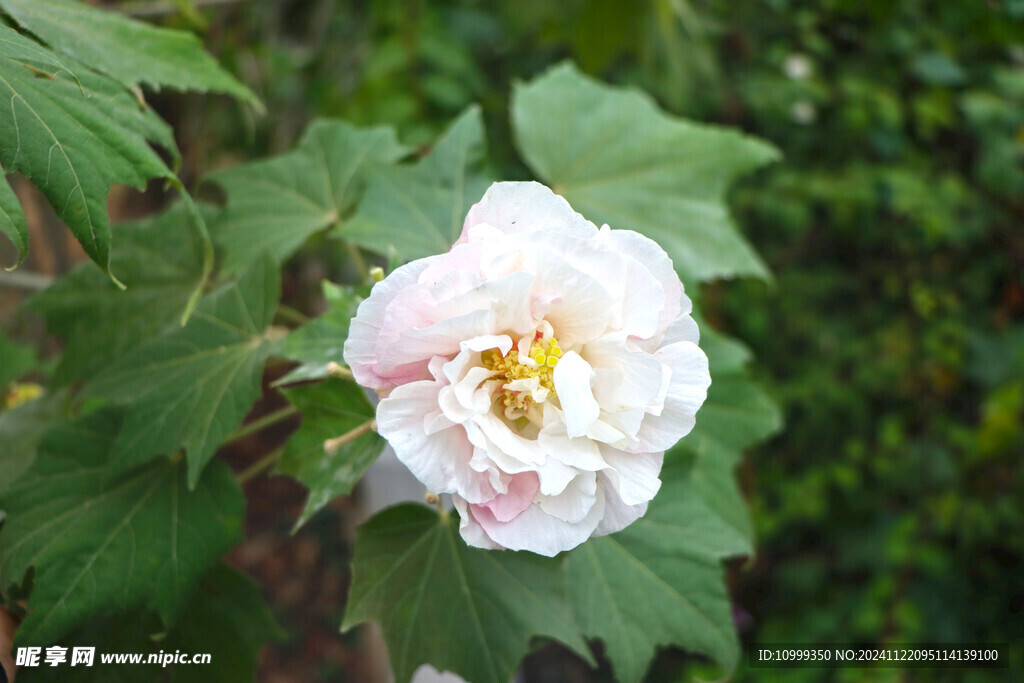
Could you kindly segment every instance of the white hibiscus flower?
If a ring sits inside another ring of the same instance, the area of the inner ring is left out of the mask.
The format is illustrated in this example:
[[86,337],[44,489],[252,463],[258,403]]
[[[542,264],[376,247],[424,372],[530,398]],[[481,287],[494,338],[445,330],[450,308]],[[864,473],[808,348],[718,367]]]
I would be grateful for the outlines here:
[[377,410],[378,428],[404,464],[433,493],[450,493],[460,514],[460,532],[469,545],[528,551],[550,556],[577,546],[589,537],[616,532],[641,516],[658,490],[664,451],[691,430],[710,383],[707,358],[700,348],[690,303],[667,255],[655,242],[633,231],[598,228],[573,211],[566,201],[538,183],[495,183],[468,214],[461,237],[448,253],[410,262],[376,285],[352,322],[344,355],[357,381],[384,394]]

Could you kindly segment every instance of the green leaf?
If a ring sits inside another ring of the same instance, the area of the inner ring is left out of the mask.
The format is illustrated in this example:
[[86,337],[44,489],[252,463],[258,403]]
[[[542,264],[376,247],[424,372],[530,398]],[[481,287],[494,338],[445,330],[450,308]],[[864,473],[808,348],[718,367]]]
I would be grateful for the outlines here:
[[28,251],[29,239],[29,234],[26,216],[11,186],[5,178],[0,178],[0,231],[9,238],[17,250],[18,254],[16,261],[6,270],[12,270],[22,263]]
[[667,115],[643,92],[610,87],[585,76],[569,63],[555,67],[528,84],[516,86],[511,113],[518,147],[529,166],[577,211],[599,225],[607,222],[612,228],[637,230],[658,242],[672,258],[678,271],[687,281],[746,275],[768,278],[764,264],[734,226],[722,198],[733,180],[779,157],[774,147],[729,130],[690,122]]
[[221,67],[205,50],[197,37],[187,32],[157,27],[130,19],[117,13],[96,9],[75,0],[0,0],[0,5],[22,26],[56,49],[113,78],[129,88],[144,84],[157,89],[164,86],[179,90],[210,91],[231,94],[261,109],[258,98]]
[[83,393],[126,404],[128,408],[124,426],[114,446],[113,457],[120,462],[140,462],[155,454],[173,454],[182,446],[187,454],[190,485],[195,485],[202,470],[220,444],[239,425],[259,395],[263,364],[273,347],[262,336],[271,321],[280,297],[279,271],[269,254],[258,259],[236,283],[228,284],[203,299],[185,327],[173,329],[140,345],[88,384]]
[[0,58],[6,58],[34,64],[44,68],[49,68],[52,73],[70,70],[58,56],[49,49],[33,40],[19,33],[5,24],[0,23]]
[[[142,109],[137,101],[115,82],[102,76],[79,69],[76,77],[60,71],[51,77],[42,77],[11,57],[0,57],[0,99],[10,104],[0,109],[0,163],[7,172],[21,172],[46,196],[58,215],[69,227],[90,257],[109,274],[111,233],[106,203],[111,185],[122,184],[142,190],[150,178],[176,178],[149,143],[154,142],[177,154],[171,129],[151,111]],[[25,59],[30,61],[35,54],[26,50]]]
[[407,150],[398,143],[393,129],[386,127],[360,129],[341,121],[321,120],[313,123],[295,149],[281,156],[209,174],[207,178],[223,187],[228,196],[227,206],[212,224],[214,239],[226,252],[223,268],[230,271],[250,262],[256,254],[267,249],[283,262],[312,234],[336,225],[347,216],[363,191],[367,169],[370,165],[392,163],[406,154]]
[[[290,437],[278,466],[278,471],[295,477],[310,490],[303,512],[296,523],[296,529],[332,499],[340,495],[348,495],[379,455],[386,443],[381,436],[368,427],[374,419],[375,410],[360,387],[352,381],[329,379],[321,383],[284,390],[285,395],[299,410],[303,417],[300,428]],[[325,441],[346,435],[358,433],[354,439],[329,452],[325,452]],[[359,433],[352,430],[364,430]]]
[[128,288],[122,292],[90,263],[79,266],[29,302],[27,307],[43,316],[50,333],[65,338],[66,345],[55,375],[58,384],[91,378],[164,329],[175,325],[195,289],[203,282],[204,242],[196,232],[188,229],[189,213],[186,206],[179,202],[157,217],[115,226],[118,238],[111,250],[111,266]]
[[702,324],[701,346],[707,353],[713,380],[707,400],[698,413],[695,429],[667,454],[661,477],[664,483],[645,516],[617,534],[589,541],[568,555],[569,595],[577,618],[588,636],[601,638],[620,681],[640,681],[657,647],[675,645],[709,655],[728,670],[736,665],[738,646],[731,616],[731,602],[722,581],[721,558],[753,553],[753,532],[745,501],[738,488],[733,471],[744,450],[778,430],[781,420],[778,408],[749,377],[745,369],[750,353],[743,345]]
[[39,444],[44,434],[52,424],[62,413],[62,405],[66,399],[66,393],[51,394],[11,409],[0,412],[0,497],[14,485],[20,477],[30,468],[36,457]]
[[590,540],[569,553],[566,562],[570,600],[577,620],[586,636],[601,638],[619,681],[640,681],[658,646],[676,645],[709,655],[729,670],[737,663],[738,644],[731,616],[731,603],[724,585],[720,558],[750,552],[749,529],[739,530],[720,516],[715,493],[702,488],[710,473],[701,471],[709,460],[678,457],[668,459],[662,473],[663,485],[645,516],[617,534]]
[[[32,348],[13,342],[0,333],[0,359],[3,359],[3,363],[0,367],[0,397],[11,383],[33,368],[36,360],[36,353]],[[3,400],[0,398],[0,410],[3,406]]]
[[60,645],[72,649],[76,647],[95,647],[97,652],[96,665],[23,668],[19,673],[19,682],[104,683],[111,680],[111,669],[99,665],[98,653],[140,653],[145,659],[152,655],[173,654],[177,651],[189,654],[207,653],[211,655],[211,663],[200,665],[170,665],[165,668],[154,664],[116,665],[118,683],[146,683],[180,681],[191,683],[253,683],[260,646],[268,640],[281,638],[285,635],[272,616],[257,585],[249,578],[228,565],[221,562],[206,575],[170,631],[152,615],[140,610],[106,618],[94,619],[60,640]]
[[28,616],[17,631],[18,643],[40,645],[56,642],[60,637],[94,616],[142,607],[156,611],[168,624],[188,599],[200,578],[241,536],[243,497],[228,467],[219,462],[209,468],[193,492],[187,491],[185,467],[175,460],[159,459],[137,468],[127,468],[113,458],[113,449],[122,419],[116,410],[104,410],[59,425],[45,435],[32,468],[0,499],[8,517],[0,536],[0,588],[19,584],[30,568],[36,569]]
[[165,652],[181,651],[193,653],[208,652],[213,655],[210,665],[197,666],[181,676],[189,682],[202,683],[250,683],[254,680],[260,647],[270,639],[281,639],[287,635],[277,623],[262,596],[262,589],[251,579],[228,565],[222,563],[214,568],[204,579],[195,596],[161,646]]
[[362,298],[353,287],[340,286],[325,280],[321,285],[329,308],[319,317],[287,335],[282,342],[279,353],[284,357],[301,362],[301,366],[293,370],[275,384],[285,384],[304,380],[321,379],[329,376],[328,364],[332,362],[344,365],[343,348],[346,341],[351,320],[355,315]]
[[534,635],[554,637],[589,658],[565,600],[565,578],[560,560],[541,557],[531,553],[486,551],[467,547],[459,535],[457,517],[443,518],[422,505],[404,504],[385,510],[360,527],[353,558],[353,580],[343,629],[370,619],[381,623],[397,683],[406,683],[420,665],[428,662],[440,670],[449,670],[475,683],[508,683]]
[[769,437],[781,428],[782,418],[779,408],[757,383],[751,380],[745,366],[750,354],[744,346],[704,325],[701,329],[701,346],[708,356],[712,382],[706,401],[697,414],[696,427],[680,443],[698,452],[736,465],[743,450]]
[[374,169],[370,176],[366,193],[353,219],[337,228],[336,234],[364,247],[383,253],[393,249],[408,261],[448,251],[459,237],[465,217],[472,204],[480,200],[492,180],[482,175],[485,146],[484,129],[479,107],[474,105],[465,111],[453,124],[428,155],[413,166],[393,166]]

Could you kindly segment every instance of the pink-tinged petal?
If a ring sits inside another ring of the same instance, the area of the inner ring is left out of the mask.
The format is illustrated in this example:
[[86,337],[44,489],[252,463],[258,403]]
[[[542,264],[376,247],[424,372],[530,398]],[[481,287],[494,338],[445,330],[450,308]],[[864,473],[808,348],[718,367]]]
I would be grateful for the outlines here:
[[598,484],[605,493],[605,511],[600,523],[592,535],[596,537],[611,534],[623,529],[644,515],[649,507],[647,502],[636,505],[628,505],[622,501],[608,480],[601,473]]
[[512,520],[532,504],[539,489],[539,478],[535,472],[527,472],[512,476],[508,484],[507,492],[496,496],[491,500],[483,504],[493,515],[498,522],[507,522]]
[[592,385],[595,375],[590,365],[574,350],[563,355],[554,369],[553,376],[554,385],[564,414],[568,437],[580,437],[585,435],[587,428],[600,416],[600,407],[593,394]]
[[[537,505],[532,505],[508,523],[499,522],[487,508],[474,505],[467,506],[467,511],[482,528],[491,541],[509,550],[525,550],[546,556],[552,557],[563,551],[570,550],[587,540],[599,523],[605,507],[603,490],[598,489],[595,502],[586,518],[577,523],[569,523],[547,514]],[[473,543],[464,533],[467,543]]]
[[584,520],[589,514],[597,499],[597,475],[593,472],[583,472],[578,475],[566,488],[563,492],[555,496],[540,496],[538,502],[542,510],[547,514],[569,523],[578,523]]
[[583,237],[592,237],[597,231],[596,227],[573,210],[565,199],[555,194],[547,187],[535,182],[499,182],[491,185],[480,202],[471,207],[464,223],[462,234],[457,244],[462,244],[469,239],[468,230],[479,224],[487,224],[505,233],[534,232],[540,230],[556,230]]
[[[535,326],[530,313],[530,285],[533,279],[529,273],[519,272],[498,280],[485,282],[473,290],[445,303],[444,310],[451,317],[442,317],[426,327],[403,328],[395,341],[382,350],[376,369],[377,373],[396,378],[416,375],[423,364],[435,355],[451,356],[459,352],[463,341],[477,337],[507,331],[524,334]],[[388,321],[397,328],[403,324],[401,320]],[[443,308],[439,306],[431,315],[439,315]]]
[[624,503],[628,505],[637,505],[652,500],[660,488],[661,482],[659,475],[664,461],[664,452],[644,453],[632,453],[602,445],[601,453],[608,466],[601,474],[611,483]]
[[396,385],[388,379],[376,373],[375,368],[382,350],[379,341],[387,309],[392,300],[405,289],[415,284],[420,274],[428,267],[430,259],[420,259],[396,269],[383,281],[374,286],[369,297],[361,303],[351,323],[348,337],[345,344],[343,353],[345,361],[352,371],[354,379],[359,383],[378,391],[386,391]]
[[505,549],[501,545],[491,539],[470,511],[470,504],[464,499],[457,495],[452,495],[453,501],[460,517],[460,533],[468,546],[489,550]]
[[701,349],[691,342],[678,342],[658,350],[655,356],[672,370],[671,382],[665,399],[664,407],[660,415],[647,415],[637,435],[638,443],[635,449],[645,451],[663,451],[672,447],[677,441],[690,432],[695,424],[697,412],[707,397],[707,390],[711,383],[707,357]]
[[474,448],[459,425],[427,435],[425,424],[438,413],[438,384],[431,381],[420,381],[396,387],[377,407],[377,430],[392,446],[397,456],[428,489],[435,493],[458,493],[469,500],[481,502],[491,499],[496,494],[486,475],[471,468],[470,464]]

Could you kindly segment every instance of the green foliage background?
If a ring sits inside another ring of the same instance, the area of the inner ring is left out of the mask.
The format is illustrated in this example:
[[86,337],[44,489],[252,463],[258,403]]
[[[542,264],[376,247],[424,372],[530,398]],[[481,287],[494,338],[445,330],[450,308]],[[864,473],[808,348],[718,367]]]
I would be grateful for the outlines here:
[[[1022,642],[1024,638],[1024,470],[1024,89],[1024,4],[1010,0],[879,1],[695,0],[537,2],[495,3],[472,2],[348,3],[291,3],[308,11],[233,53],[242,62],[255,54],[274,67],[262,77],[269,107],[303,121],[311,109],[365,122],[393,121],[407,140],[432,139],[461,108],[477,100],[497,123],[511,83],[567,56],[600,78],[643,86],[672,112],[735,125],[774,143],[786,157],[732,194],[736,218],[775,276],[771,285],[749,280],[706,287],[703,314],[752,346],[768,392],[784,406],[786,430],[751,455],[741,474],[754,505],[757,558],[734,575],[739,617],[746,642],[800,641],[879,642],[918,641]],[[490,126],[487,143],[506,177],[520,175],[507,131]],[[256,132],[268,149],[293,136],[287,117]],[[250,31],[263,31],[286,7],[283,3],[250,23]],[[844,679],[877,679],[878,672],[847,671]],[[314,26],[318,8],[330,21]]]
[[[774,143],[785,159],[741,184],[730,196],[733,215],[773,276],[770,283],[745,278],[701,286],[702,317],[751,346],[762,386],[782,407],[787,429],[749,454],[739,473],[752,510],[756,555],[729,568],[733,615],[747,650],[762,642],[891,642],[914,641],[1024,642],[1024,301],[1024,4],[1017,0],[829,0],[805,3],[786,0],[580,0],[349,2],[326,0],[274,0],[223,5],[159,19],[168,26],[204,29],[208,47],[262,99],[269,115],[255,118],[223,99],[156,95],[150,98],[177,130],[186,187],[212,169],[272,154],[302,155],[302,133],[315,117],[339,117],[361,126],[393,124],[403,144],[430,145],[473,103],[480,103],[491,165],[480,175],[512,179],[533,177],[515,149],[508,111],[514,86],[568,57],[601,80],[643,87],[665,110],[701,121],[729,124]],[[349,251],[314,248],[299,250],[296,263],[325,260],[334,280],[358,280]],[[665,651],[647,674],[650,680],[679,680],[705,669],[677,651]],[[177,302],[188,301],[203,264],[198,245],[187,266],[161,280]],[[774,679],[819,680],[821,671],[771,671]],[[836,680],[879,680],[879,671],[847,670]],[[138,323],[140,341],[175,313]],[[315,220],[287,249],[339,219]],[[605,546],[591,546],[572,569],[585,572],[584,559],[598,561]],[[71,324],[85,356],[91,344],[80,320]],[[350,224],[355,233],[378,218],[364,214]],[[146,82],[145,74],[111,74],[129,83]],[[741,662],[737,679],[762,679]],[[343,147],[351,132],[336,129],[332,140]],[[291,461],[302,479],[302,455],[297,449]],[[226,573],[203,584],[237,581]],[[473,131],[472,111],[459,121]],[[340,210],[346,197],[324,200]],[[449,144],[476,147],[451,135]]]

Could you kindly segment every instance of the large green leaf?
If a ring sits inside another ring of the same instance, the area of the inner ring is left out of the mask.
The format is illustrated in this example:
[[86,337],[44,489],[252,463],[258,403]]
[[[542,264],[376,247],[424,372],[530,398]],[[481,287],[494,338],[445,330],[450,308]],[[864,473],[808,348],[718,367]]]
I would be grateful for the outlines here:
[[392,163],[406,154],[407,150],[398,143],[393,129],[386,127],[360,129],[341,121],[321,120],[313,123],[294,150],[274,158],[247,164],[210,174],[208,179],[221,185],[228,194],[227,206],[212,224],[214,239],[226,251],[224,269],[232,270],[250,262],[256,254],[268,249],[282,263],[312,234],[338,224],[350,212],[364,189],[367,168],[373,164]]
[[0,62],[0,98],[10,104],[0,109],[0,163],[7,172],[21,172],[44,194],[90,256],[100,267],[109,272],[110,228],[106,202],[111,185],[122,184],[142,190],[150,178],[176,178],[149,143],[156,143],[177,154],[171,129],[151,111],[145,109],[115,81],[79,68],[74,76],[50,64],[51,77],[39,77],[36,67],[30,69],[24,62],[39,62],[38,50],[25,49],[18,59],[17,50],[22,43],[8,43]]
[[186,206],[180,203],[156,217],[116,226],[117,239],[111,250],[111,268],[127,286],[126,292],[117,288],[90,263],[79,266],[29,302],[28,307],[44,317],[49,332],[64,338],[67,342],[54,378],[58,384],[90,378],[165,328],[175,325],[196,288],[203,282],[204,244],[200,236],[188,227],[190,216]]
[[641,680],[657,647],[672,645],[707,654],[729,670],[736,664],[737,642],[731,616],[731,604],[722,579],[721,558],[752,553],[752,526],[733,471],[744,449],[774,433],[781,423],[778,408],[748,376],[745,368],[750,352],[740,344],[702,324],[701,347],[706,351],[713,380],[707,400],[698,413],[696,428],[667,454],[662,474],[663,485],[645,516],[618,534],[590,541],[568,554],[569,595],[577,618],[588,636],[601,638],[620,681]]
[[448,251],[459,236],[464,219],[471,205],[480,199],[492,181],[481,173],[485,150],[484,129],[479,107],[473,105],[457,119],[428,155],[413,166],[394,166],[377,168],[371,173],[366,194],[353,218],[339,227],[335,233],[365,247],[386,254],[392,248],[407,261]]
[[[26,216],[14,192],[6,178],[0,176],[0,231],[9,238],[17,250],[18,254],[15,263],[7,269],[12,269],[21,263],[27,254],[29,241],[29,234]],[[0,168],[0,175],[2,175],[2,168]]]
[[260,647],[268,640],[280,639],[286,635],[274,618],[262,596],[262,588],[249,578],[226,564],[220,564],[207,574],[193,599],[178,619],[174,628],[160,645],[165,652],[178,650],[191,653],[208,652],[213,654],[211,664],[187,669],[178,668],[178,679],[190,683],[250,683],[254,679]]
[[[731,616],[731,603],[724,585],[720,558],[750,552],[749,529],[738,529],[720,515],[718,491],[703,489],[707,479],[721,476],[702,470],[710,464],[702,459],[676,454],[668,460],[662,473],[663,485],[645,516],[619,533],[589,541],[569,553],[566,562],[570,602],[585,635],[601,638],[619,681],[640,681],[658,646],[674,645],[709,655],[728,669],[736,665],[738,644]],[[731,468],[725,467],[726,476],[731,484]]]
[[329,377],[328,365],[333,362],[344,365],[343,349],[348,333],[351,320],[355,315],[362,298],[353,287],[340,286],[325,280],[321,285],[329,308],[319,317],[287,335],[282,341],[279,352],[283,357],[302,362],[301,366],[293,370],[280,380],[279,384]]
[[560,561],[525,552],[486,551],[467,547],[458,533],[458,518],[440,518],[436,512],[418,504],[404,504],[385,510],[360,527],[352,561],[354,575],[343,629],[371,619],[380,622],[397,682],[406,683],[418,667],[427,662],[440,670],[449,670],[474,683],[508,683],[533,636],[542,635],[558,639],[584,655],[589,652],[580,637],[565,600],[565,580]]
[[173,453],[183,447],[188,457],[189,481],[194,487],[202,470],[220,444],[238,426],[259,396],[263,364],[273,346],[262,337],[278,305],[280,286],[278,266],[268,254],[256,260],[237,282],[228,284],[204,298],[185,327],[172,329],[143,343],[99,375],[85,388],[85,395],[100,396],[128,406],[125,424],[114,446],[114,457],[121,462],[138,462],[156,454]]
[[[169,683],[177,680],[186,683],[253,683],[260,646],[268,640],[281,638],[283,634],[263,600],[260,589],[253,581],[228,565],[221,563],[213,568],[203,579],[192,598],[169,631],[155,616],[140,610],[105,618],[94,619],[59,641],[64,648],[94,647],[98,655],[92,667],[63,665],[58,667],[41,666],[19,670],[19,683],[51,681],[58,683],[105,683],[111,680],[115,671],[118,683]],[[207,653],[211,655],[211,663],[200,665],[171,665],[164,667],[151,664],[100,665],[98,653],[139,653],[146,659],[152,654],[173,654],[177,651],[188,654]]]
[[7,11],[18,23],[59,51],[69,55],[98,71],[109,75],[129,88],[142,84],[158,88],[165,86],[180,90],[209,91],[227,93],[260,107],[259,101],[252,92],[219,66],[193,34],[183,31],[161,28],[133,20],[116,13],[96,9],[75,0],[0,0],[0,7]]
[[[379,455],[385,445],[384,438],[368,427],[374,418],[375,410],[360,387],[353,382],[336,379],[329,379],[321,383],[284,390],[285,395],[299,410],[303,416],[300,428],[290,437],[278,466],[280,472],[295,477],[310,490],[303,512],[295,526],[300,526],[334,497],[348,494]],[[325,452],[325,441],[349,434],[359,435],[329,452]]]
[[62,423],[46,434],[31,469],[0,497],[0,505],[9,515],[0,535],[0,588],[19,584],[31,567],[36,571],[27,616],[16,634],[19,643],[37,645],[52,643],[83,622],[98,615],[142,607],[156,611],[169,624],[188,599],[200,578],[241,536],[243,497],[228,467],[220,463],[210,467],[194,491],[187,490],[185,465],[176,459],[159,458],[141,467],[125,467],[113,458],[113,449],[122,418],[116,410],[103,410],[74,421]]
[[19,477],[23,475],[31,466],[36,457],[39,444],[45,432],[62,413],[62,405],[67,399],[65,392],[46,396],[11,409],[0,412],[0,497],[16,483]]
[[779,157],[774,147],[729,130],[693,123],[667,115],[643,92],[610,87],[585,76],[568,63],[555,67],[528,84],[518,86],[514,92],[512,114],[517,145],[527,163],[557,193],[565,197],[574,209],[599,225],[605,222],[614,228],[636,230],[654,239],[666,250],[686,280],[701,280],[740,275],[769,276],[763,263],[733,225],[722,197],[734,179]]

